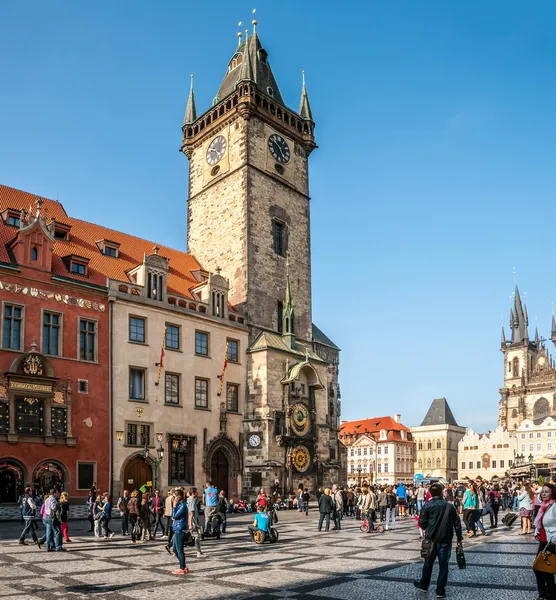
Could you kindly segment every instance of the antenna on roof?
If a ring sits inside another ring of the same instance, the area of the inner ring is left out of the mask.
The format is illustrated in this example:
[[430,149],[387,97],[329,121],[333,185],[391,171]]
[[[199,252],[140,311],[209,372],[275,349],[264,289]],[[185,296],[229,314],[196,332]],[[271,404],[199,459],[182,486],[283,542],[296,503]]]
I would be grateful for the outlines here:
[[253,28],[253,32],[256,33],[256,28],[258,21],[257,23],[256,16],[256,8],[252,10],[253,14],[253,18],[252,22]]

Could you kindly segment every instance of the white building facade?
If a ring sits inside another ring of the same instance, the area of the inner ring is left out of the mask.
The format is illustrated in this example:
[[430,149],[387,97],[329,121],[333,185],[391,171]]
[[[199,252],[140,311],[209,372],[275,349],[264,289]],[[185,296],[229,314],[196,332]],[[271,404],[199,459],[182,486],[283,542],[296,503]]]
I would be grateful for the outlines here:
[[490,480],[496,477],[503,478],[513,465],[517,451],[517,438],[502,427],[498,426],[494,431],[484,435],[479,434],[469,429],[458,445],[458,479],[461,480],[466,478],[473,479],[479,476],[486,480]]

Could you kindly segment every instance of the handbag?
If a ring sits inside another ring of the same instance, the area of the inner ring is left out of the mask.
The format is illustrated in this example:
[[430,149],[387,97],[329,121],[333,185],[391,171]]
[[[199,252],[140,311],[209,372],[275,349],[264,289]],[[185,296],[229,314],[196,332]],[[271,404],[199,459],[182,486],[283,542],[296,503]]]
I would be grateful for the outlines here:
[[464,552],[462,547],[458,545],[456,548],[456,559],[459,569],[465,569],[466,567],[466,560]]
[[448,519],[449,514],[451,505],[447,503],[439,526],[433,538],[423,538],[421,545],[421,551],[420,553],[422,558],[428,561],[434,556],[434,552],[435,544],[437,541]]
[[532,567],[534,571],[538,571],[551,574],[556,574],[556,555],[549,550],[554,548],[552,545],[548,544],[542,551],[538,553]]

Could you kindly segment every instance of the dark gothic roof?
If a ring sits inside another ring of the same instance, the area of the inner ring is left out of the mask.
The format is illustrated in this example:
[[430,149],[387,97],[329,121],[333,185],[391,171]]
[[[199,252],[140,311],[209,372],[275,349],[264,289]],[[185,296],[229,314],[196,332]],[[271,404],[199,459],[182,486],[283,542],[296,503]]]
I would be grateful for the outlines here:
[[312,333],[313,341],[320,344],[328,346],[339,351],[340,349],[326,335],[313,323],[312,326]]
[[426,426],[444,424],[458,426],[456,421],[446,399],[444,398],[437,399],[434,399],[421,425],[422,426]]
[[[257,88],[265,94],[272,97],[278,102],[283,105],[285,105],[267,58],[267,53],[262,47],[258,34],[254,33],[239,45],[232,57],[241,54],[243,58],[242,63],[232,70],[228,69],[217,94],[218,101],[222,100],[235,91],[236,85],[240,80],[250,80],[254,82]],[[249,61],[247,64],[245,53],[246,45],[249,51]]]

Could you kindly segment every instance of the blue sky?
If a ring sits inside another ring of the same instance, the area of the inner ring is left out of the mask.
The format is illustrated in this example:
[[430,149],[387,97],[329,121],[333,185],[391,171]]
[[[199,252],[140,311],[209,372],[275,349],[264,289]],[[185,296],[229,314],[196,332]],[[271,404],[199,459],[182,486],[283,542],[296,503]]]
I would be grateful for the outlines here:
[[[556,39],[553,33],[556,3],[546,0],[528,4],[518,1],[417,2],[410,0],[334,3],[314,0],[277,2],[258,2],[258,30],[287,105],[298,109],[302,68],[306,71],[319,148],[311,155],[312,232],[314,320],[342,349],[341,375],[343,418],[352,419],[400,412],[406,425],[419,424],[433,397],[446,396],[459,422],[483,430],[495,426],[502,375],[500,326],[507,323],[515,266],[520,289],[526,293],[531,325],[549,338],[552,302],[556,302],[553,229],[556,181]],[[188,162],[178,151],[190,73],[194,73],[198,111],[203,113],[216,93],[235,45],[238,20],[249,25],[253,3],[127,2],[42,2],[0,3],[0,182],[61,201],[71,215],[184,249]]]

